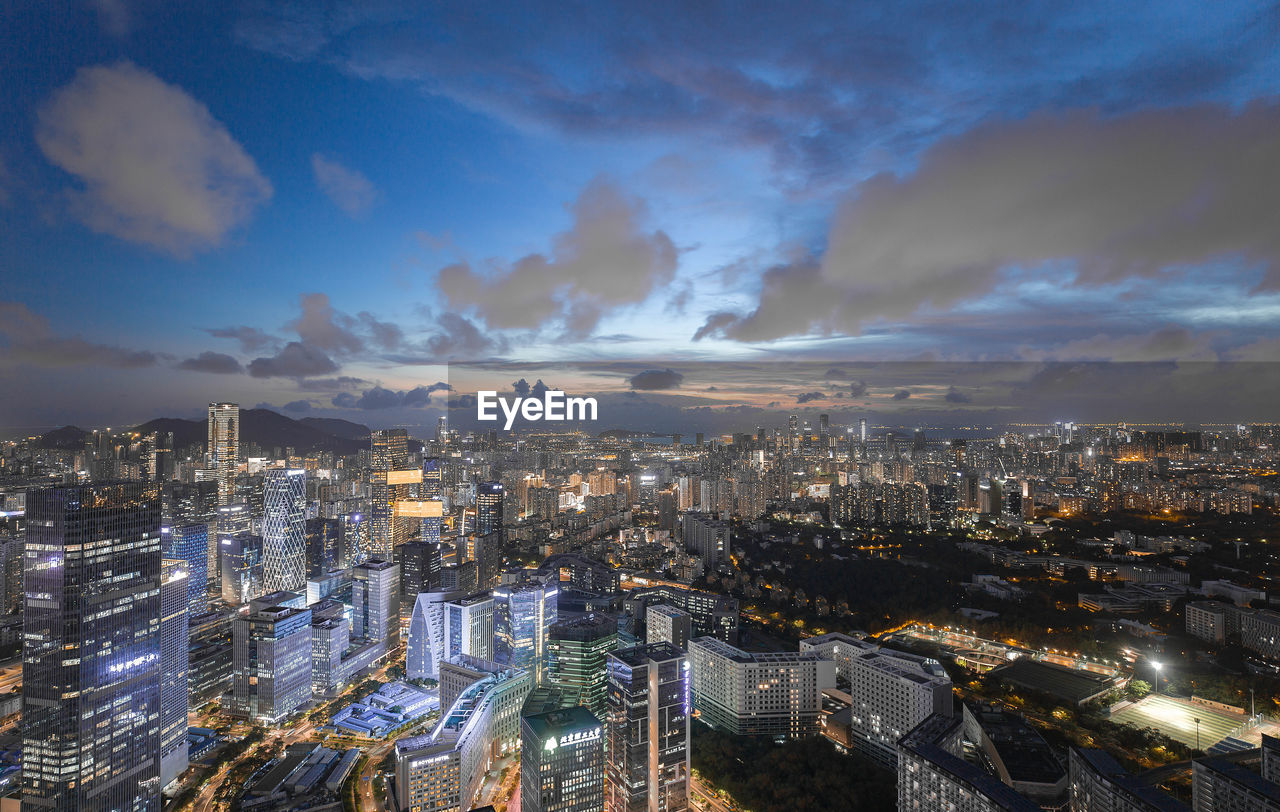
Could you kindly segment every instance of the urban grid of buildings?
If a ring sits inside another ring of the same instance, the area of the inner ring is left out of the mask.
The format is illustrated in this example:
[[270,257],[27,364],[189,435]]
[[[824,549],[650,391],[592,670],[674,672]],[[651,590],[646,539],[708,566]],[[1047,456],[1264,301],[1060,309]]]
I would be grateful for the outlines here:
[[[716,791],[691,770],[699,729],[778,742],[821,736],[850,757],[849,768],[880,772],[896,785],[898,810],[1280,810],[1280,748],[1265,714],[1194,696],[1179,705],[1241,716],[1240,727],[1187,750],[1180,789],[1135,770],[1133,757],[1043,734],[1091,703],[1117,715],[1142,706],[1136,670],[1151,662],[1158,695],[1161,668],[1151,655],[1107,661],[901,617],[874,636],[848,627],[849,606],[788,582],[796,549],[820,551],[832,562],[895,558],[893,533],[951,538],[955,557],[982,562],[963,585],[963,618],[988,621],[1044,585],[1076,590],[1063,609],[1098,617],[1142,646],[1175,635],[1242,652],[1251,674],[1280,674],[1280,617],[1262,581],[1243,569],[1195,567],[1195,557],[1228,540],[1115,533],[1076,542],[1069,555],[1036,544],[1067,520],[1136,514],[1241,517],[1274,513],[1279,501],[1275,427],[1035,426],[950,438],[896,428],[801,423],[712,438],[455,433],[443,422],[427,440],[392,428],[311,448],[279,447],[257,435],[236,403],[209,403],[205,441],[146,427],[0,445],[0,531],[5,609],[0,641],[20,663],[20,691],[0,706],[16,723],[18,760],[0,762],[0,807],[38,810],[285,809],[345,802],[406,812],[463,812],[518,795],[524,812],[682,812]],[[1058,692],[1063,714],[1024,714],[1009,697],[1017,690]],[[235,782],[206,783],[222,766],[243,764]],[[983,695],[985,678],[1009,686],[1005,695]],[[374,753],[391,767],[360,766]]]

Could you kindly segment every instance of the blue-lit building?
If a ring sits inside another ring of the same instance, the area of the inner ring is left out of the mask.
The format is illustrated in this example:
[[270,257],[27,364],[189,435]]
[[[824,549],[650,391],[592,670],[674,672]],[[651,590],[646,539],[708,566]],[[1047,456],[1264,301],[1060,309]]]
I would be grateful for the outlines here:
[[306,496],[305,469],[272,469],[267,472],[265,480],[263,530],[263,589],[268,592],[284,590],[305,593],[307,572],[306,557],[306,531],[305,522]]
[[606,808],[610,810],[686,810],[689,806],[691,688],[688,658],[683,651],[665,641],[611,652],[607,658],[608,681],[606,733]]
[[26,808],[71,812],[92,809],[150,812],[160,811],[161,587],[160,494],[155,484],[123,483],[38,489],[26,494],[22,737],[23,741],[22,805]]
[[476,500],[476,534],[481,536],[500,531],[502,526],[504,489],[501,482],[495,481],[481,482],[477,487]]
[[186,578],[188,611],[190,617],[199,616],[208,610],[208,592],[207,588],[208,572],[209,544],[208,526],[204,524],[188,524],[162,528],[162,553],[167,558],[180,559],[187,563]]
[[188,767],[187,721],[189,706],[188,672],[189,668],[189,592],[187,586],[190,579],[189,562],[178,558],[164,558],[162,562],[160,634],[161,655],[160,717],[160,780],[162,786],[166,786],[181,775]]
[[535,577],[515,584],[505,585],[493,590],[497,662],[526,670],[539,685],[546,679],[548,661],[548,643],[551,627],[557,620],[557,597],[560,589],[557,581]]
[[231,713],[234,717],[264,724],[276,724],[296,712],[312,699],[312,611],[305,606],[305,598],[297,593],[275,592],[251,601],[248,615],[237,616],[233,622],[233,697]]

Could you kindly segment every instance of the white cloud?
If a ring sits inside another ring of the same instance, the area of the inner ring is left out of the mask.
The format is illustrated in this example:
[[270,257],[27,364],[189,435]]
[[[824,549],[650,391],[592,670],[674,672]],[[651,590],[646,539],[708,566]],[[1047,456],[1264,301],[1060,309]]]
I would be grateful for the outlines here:
[[180,255],[218,245],[229,231],[247,221],[255,208],[273,195],[272,187],[242,147],[200,101],[129,62],[80,69],[70,84],[57,91],[39,110],[36,140],[48,160],[80,180],[82,188],[71,193],[73,211],[92,230]]
[[337,206],[350,215],[358,216],[368,211],[377,200],[378,190],[366,176],[316,152],[312,157],[312,166],[317,185]]
[[589,335],[605,313],[624,306],[638,304],[673,280],[679,254],[672,240],[661,230],[645,231],[646,207],[642,201],[627,197],[611,181],[599,177],[586,186],[571,208],[573,228],[554,237],[549,255],[530,254],[509,264],[497,263],[485,273],[465,262],[441,268],[437,284],[452,308],[475,311],[490,327],[502,329],[537,329],[558,321],[569,335]]

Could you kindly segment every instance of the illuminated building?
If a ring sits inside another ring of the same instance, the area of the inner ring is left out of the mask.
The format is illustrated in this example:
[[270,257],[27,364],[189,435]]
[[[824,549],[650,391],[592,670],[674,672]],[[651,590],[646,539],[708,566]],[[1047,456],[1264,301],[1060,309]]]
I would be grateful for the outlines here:
[[691,699],[688,659],[684,653],[667,642],[619,650],[608,654],[608,686],[606,730],[606,811],[611,812],[684,812],[689,809],[689,755]]
[[469,655],[488,661],[494,657],[494,599],[486,593],[467,594],[463,592],[434,591],[417,594],[409,629],[409,639],[406,652],[406,673],[410,679],[436,679],[439,675],[440,662],[458,655]]
[[188,582],[190,578],[187,560],[166,558],[162,562],[162,574],[160,592],[160,644],[161,666],[160,705],[160,784],[165,787],[184,772],[188,766],[187,717],[189,706],[188,665],[189,667]]
[[22,711],[21,722],[23,745],[22,806],[52,810],[112,809],[139,812],[160,810],[161,579],[160,500],[157,486],[129,483],[31,490],[26,496],[26,524]]
[[210,403],[208,407],[207,427],[209,463],[214,472],[220,504],[227,504],[233,501],[235,477],[239,459],[239,405],[234,403]]
[[166,557],[180,559],[186,562],[186,581],[188,592],[188,615],[195,618],[208,610],[207,571],[209,542],[207,525],[202,524],[194,524],[162,528],[162,552]]
[[521,721],[521,786],[520,795],[522,812],[598,812],[604,808],[605,794],[603,725],[595,715],[584,707],[572,707],[524,717]]
[[352,636],[385,644],[389,652],[399,645],[399,567],[387,561],[372,559],[355,567],[352,572]]
[[617,620],[609,615],[593,613],[556,622],[551,626],[548,641],[549,681],[559,687],[579,691],[583,705],[599,716],[604,716],[607,705],[607,654],[617,647]]
[[221,598],[231,606],[242,606],[263,593],[262,574],[263,538],[245,532],[219,538],[221,578]]
[[404,468],[408,461],[407,432],[403,429],[387,429],[371,432],[372,467],[370,477],[372,495],[370,515],[370,545],[368,554],[388,560],[393,560],[395,547],[405,540],[402,524],[395,516],[396,503],[407,498],[409,491],[409,484],[397,482],[394,474]]
[[443,710],[438,724],[429,734],[397,740],[395,747],[397,803],[403,812],[449,812],[472,809],[485,774],[496,758],[515,749],[519,743],[519,712],[532,687],[532,681],[526,672],[466,658],[468,663],[478,669],[469,673],[472,679],[456,696],[447,694],[442,680],[440,699]]
[[274,592],[251,601],[249,614],[237,616],[233,622],[233,667],[231,716],[263,724],[276,724],[296,712],[312,698],[312,612],[305,607],[305,599],[296,593]]
[[645,617],[645,641],[649,643],[668,642],[683,650],[687,650],[690,639],[693,638],[692,615],[676,607],[663,604],[647,606]]
[[704,721],[717,728],[736,735],[782,735],[797,739],[818,730],[823,688],[835,686],[835,664],[813,652],[784,652],[748,653],[712,637],[699,637],[689,643],[689,659],[693,682],[694,705]]
[[536,577],[493,590],[497,660],[511,666],[527,670],[538,685],[545,680],[547,665],[547,643],[551,627],[557,619],[557,597],[560,589],[557,581]]
[[731,534],[728,522],[717,520],[706,514],[686,513],[682,521],[684,543],[686,550],[700,556],[708,569],[714,569],[718,564],[728,563],[731,553]]
[[268,471],[265,478],[262,563],[263,573],[263,589],[268,592],[283,591],[306,592],[306,536],[305,519],[306,497],[305,471],[301,469],[273,469]]
[[477,513],[476,520],[476,533],[479,537],[500,531],[502,526],[504,489],[500,481],[481,482],[477,487],[476,504]]

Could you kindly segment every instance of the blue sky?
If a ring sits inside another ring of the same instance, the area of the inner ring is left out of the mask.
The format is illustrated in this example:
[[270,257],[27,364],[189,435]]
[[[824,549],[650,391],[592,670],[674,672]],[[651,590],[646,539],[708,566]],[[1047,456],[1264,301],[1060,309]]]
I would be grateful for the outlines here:
[[[375,389],[403,393],[446,376],[444,363],[483,360],[500,370],[530,360],[580,364],[560,384],[629,392],[635,366],[762,361],[1122,361],[1204,363],[1274,360],[1280,347],[1280,42],[1280,13],[1269,3],[797,3],[575,3],[559,4],[253,3],[173,4],[136,0],[16,5],[0,38],[0,375],[5,433],[70,422],[94,425],[193,412],[215,397],[384,424],[428,424],[444,393],[411,408],[363,395]],[[594,363],[625,360],[629,373],[603,379]],[[675,387],[693,392],[698,372]]]

